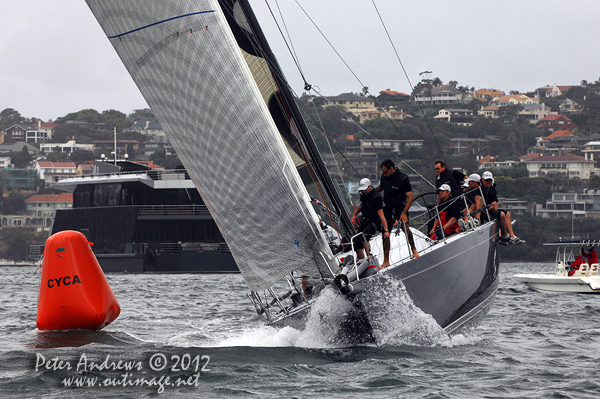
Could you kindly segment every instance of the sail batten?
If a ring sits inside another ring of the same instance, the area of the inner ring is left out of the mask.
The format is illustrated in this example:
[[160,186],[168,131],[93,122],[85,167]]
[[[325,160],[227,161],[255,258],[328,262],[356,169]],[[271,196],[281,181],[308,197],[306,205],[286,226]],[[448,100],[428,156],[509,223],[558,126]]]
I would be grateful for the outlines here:
[[[118,38],[122,37],[129,34],[163,23],[171,21],[177,19],[184,18],[189,16],[201,14],[214,12],[214,10],[209,10],[207,11],[202,11],[190,13],[173,17],[160,21],[155,22],[123,33],[111,36],[108,36],[109,39]],[[179,32],[176,33],[179,34]]]
[[[294,161],[267,107],[265,92],[261,93],[239,46],[217,1],[167,0],[122,1],[112,0],[86,0],[88,4],[168,136],[214,218],[251,290],[256,291],[267,288],[292,271],[316,277],[328,274],[329,267],[321,254],[330,259],[331,253],[318,226],[317,216],[310,203],[310,198],[296,169],[298,160]],[[207,26],[202,31],[181,33],[186,26]],[[199,10],[215,10],[209,13],[195,13]],[[187,17],[173,19],[174,14]]]

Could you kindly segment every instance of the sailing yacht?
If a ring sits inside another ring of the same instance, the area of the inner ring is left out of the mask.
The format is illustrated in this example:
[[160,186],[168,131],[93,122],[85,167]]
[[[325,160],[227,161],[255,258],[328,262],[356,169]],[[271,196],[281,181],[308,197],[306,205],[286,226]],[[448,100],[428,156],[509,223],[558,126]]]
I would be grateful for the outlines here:
[[[324,286],[336,288],[360,309],[361,293],[369,290],[369,281],[383,276],[402,281],[413,302],[449,332],[468,325],[476,325],[490,307],[498,286],[497,222],[475,225],[456,235],[434,242],[417,229],[412,230],[421,258],[411,259],[402,233],[392,238],[392,265],[386,269],[372,268],[366,275],[355,260],[341,287],[335,283],[343,262],[353,258],[344,252],[334,255],[320,228],[318,212],[324,212],[342,237],[351,238],[355,232],[339,189],[329,174],[287,82],[247,0],[85,0],[164,129],[218,226],[250,290],[248,294],[260,318],[268,325],[301,327]],[[371,240],[374,265],[381,256],[380,235]],[[311,195],[320,202],[316,208]]]

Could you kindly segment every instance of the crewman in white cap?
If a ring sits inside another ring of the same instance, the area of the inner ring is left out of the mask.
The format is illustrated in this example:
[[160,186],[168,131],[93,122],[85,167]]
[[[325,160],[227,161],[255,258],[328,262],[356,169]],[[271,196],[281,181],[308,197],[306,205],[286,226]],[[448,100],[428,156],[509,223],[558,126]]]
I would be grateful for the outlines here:
[[[525,241],[516,236],[512,228],[510,211],[498,208],[498,199],[493,177],[492,172],[487,171],[482,174],[483,194],[486,205],[491,205],[490,211],[488,211],[492,219],[498,219],[501,232],[500,243],[502,245],[513,245],[525,243]],[[487,214],[482,212],[484,220],[487,220]]]
[[363,259],[365,256],[362,249],[357,248],[361,243],[368,257],[369,255],[369,246],[368,242],[373,235],[382,230],[383,232],[383,239],[388,239],[390,235],[389,230],[383,211],[383,199],[377,190],[375,190],[368,178],[362,178],[359,184],[360,202],[351,218],[352,223],[356,224],[357,220],[357,215],[362,211],[362,216],[357,227],[357,233],[363,232],[366,237],[366,241],[360,235],[355,239],[354,244],[358,259]]
[[447,184],[442,184],[439,188],[439,197],[441,201],[437,206],[436,218],[433,227],[430,232],[430,237],[432,240],[441,239],[456,233],[459,228],[458,220],[461,216],[461,210],[458,204],[459,201],[454,201],[451,194],[452,188]]

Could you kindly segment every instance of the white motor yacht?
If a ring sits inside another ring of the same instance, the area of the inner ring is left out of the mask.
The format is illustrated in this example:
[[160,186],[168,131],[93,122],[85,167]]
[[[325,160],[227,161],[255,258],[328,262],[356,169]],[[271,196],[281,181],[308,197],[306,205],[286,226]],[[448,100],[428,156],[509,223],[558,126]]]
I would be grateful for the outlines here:
[[533,290],[545,293],[593,293],[600,294],[600,276],[598,275],[599,263],[581,263],[579,267],[573,274],[569,276],[571,265],[575,259],[573,252],[573,248],[578,247],[585,247],[593,249],[596,246],[600,245],[600,241],[596,240],[581,240],[577,241],[562,241],[543,244],[550,246],[557,246],[556,265],[556,273],[543,273],[521,274],[514,275],[514,279],[525,284]]

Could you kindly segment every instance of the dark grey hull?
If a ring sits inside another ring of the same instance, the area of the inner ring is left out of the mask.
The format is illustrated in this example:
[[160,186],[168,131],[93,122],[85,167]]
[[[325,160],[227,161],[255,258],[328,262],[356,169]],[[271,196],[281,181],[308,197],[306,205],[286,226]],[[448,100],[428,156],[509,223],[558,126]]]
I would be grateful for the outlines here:
[[389,273],[402,280],[408,293],[416,306],[433,317],[449,333],[466,326],[476,326],[487,313],[497,292],[499,264],[497,233],[497,223],[490,223],[459,237],[453,237],[445,243],[438,243],[433,250],[404,264],[393,267]]
[[[496,222],[481,226],[470,232],[452,237],[445,242],[440,242],[423,252],[419,258],[394,265],[380,272],[401,280],[414,304],[424,312],[431,315],[446,332],[453,333],[463,328],[477,326],[486,315],[493,302],[498,286],[499,261],[498,252],[498,227]],[[280,327],[289,326],[299,329],[303,327],[310,307],[306,306],[289,312],[287,316],[270,324]],[[368,315],[361,314],[361,292],[351,297],[358,310],[353,315],[354,320],[349,322],[353,329],[357,327],[364,328],[364,334],[368,339],[369,329],[368,320],[359,320],[363,317],[368,319]],[[353,284],[355,293],[363,290],[362,282],[368,281],[368,278]]]

